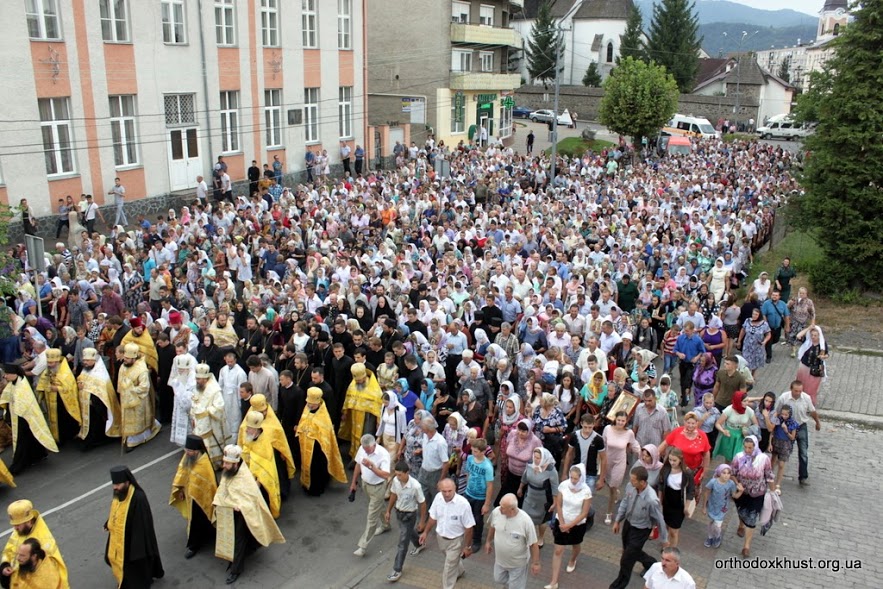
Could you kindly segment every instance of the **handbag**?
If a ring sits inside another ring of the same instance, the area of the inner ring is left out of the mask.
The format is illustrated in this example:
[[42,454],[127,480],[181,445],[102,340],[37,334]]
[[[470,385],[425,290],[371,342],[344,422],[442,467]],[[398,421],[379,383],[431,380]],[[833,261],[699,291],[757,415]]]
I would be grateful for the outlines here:
[[816,357],[813,361],[809,368],[810,375],[814,377],[819,377],[823,376],[823,368],[824,366],[823,361]]
[[544,505],[544,513],[543,522],[550,521],[554,518],[554,512],[550,512],[551,507],[554,503],[552,494],[551,481],[548,479],[546,479],[543,484],[545,492],[546,497],[546,501]]
[[685,514],[687,518],[692,518],[696,507],[696,502],[695,498],[688,500],[685,504]]

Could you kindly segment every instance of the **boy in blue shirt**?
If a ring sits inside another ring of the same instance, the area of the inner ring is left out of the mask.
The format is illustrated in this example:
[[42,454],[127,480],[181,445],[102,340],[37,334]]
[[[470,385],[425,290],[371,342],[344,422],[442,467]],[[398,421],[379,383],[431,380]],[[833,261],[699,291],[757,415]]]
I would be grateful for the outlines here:
[[467,475],[466,489],[464,494],[471,507],[475,523],[472,540],[472,552],[476,552],[481,548],[484,523],[484,517],[492,508],[492,502],[494,473],[491,461],[487,459],[485,452],[487,448],[487,441],[483,438],[478,438],[471,442],[471,455],[467,458],[464,468]]

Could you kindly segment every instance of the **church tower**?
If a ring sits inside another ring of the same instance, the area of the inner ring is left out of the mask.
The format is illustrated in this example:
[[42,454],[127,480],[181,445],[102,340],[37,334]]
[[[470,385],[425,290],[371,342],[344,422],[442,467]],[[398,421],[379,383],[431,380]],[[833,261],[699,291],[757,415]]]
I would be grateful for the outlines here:
[[824,5],[820,13],[816,42],[821,42],[829,40],[839,35],[840,31],[847,25],[848,19],[848,0],[826,0]]

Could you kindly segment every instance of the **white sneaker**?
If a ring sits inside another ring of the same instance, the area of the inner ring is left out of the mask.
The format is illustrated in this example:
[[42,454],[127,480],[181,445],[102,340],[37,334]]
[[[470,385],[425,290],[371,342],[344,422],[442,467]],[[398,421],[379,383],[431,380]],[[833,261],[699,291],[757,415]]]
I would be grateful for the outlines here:
[[363,557],[366,553],[366,549],[361,547],[359,547],[352,553],[356,556],[359,557]]
[[425,550],[425,546],[421,545],[413,548],[410,550],[409,555],[413,556],[417,556],[418,555],[424,550]]
[[377,536],[381,535],[390,531],[390,527],[382,527],[380,528],[375,530],[375,531],[374,535]]

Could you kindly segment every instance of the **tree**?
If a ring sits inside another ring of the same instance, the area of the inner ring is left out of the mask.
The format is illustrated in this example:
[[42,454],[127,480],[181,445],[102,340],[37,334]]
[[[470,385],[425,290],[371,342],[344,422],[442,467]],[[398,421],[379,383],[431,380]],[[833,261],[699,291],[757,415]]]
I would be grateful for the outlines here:
[[699,55],[702,39],[698,34],[698,18],[695,13],[695,4],[689,0],[663,0],[654,5],[653,16],[646,45],[646,52],[649,59],[664,66],[674,77],[681,92],[688,93],[692,91],[694,86],[699,64]]
[[588,67],[582,80],[582,84],[587,87],[600,87],[602,83],[602,79],[595,62],[592,62]]
[[564,42],[551,13],[551,8],[548,1],[544,1],[539,7],[536,19],[531,31],[531,37],[526,47],[528,70],[531,79],[547,82],[555,79],[555,70],[556,56],[564,47]]
[[[883,1],[865,1],[853,14],[855,19],[834,41],[834,54],[829,60],[822,75],[812,77],[813,83],[797,105],[800,116],[818,121],[815,133],[806,138],[804,145],[808,153],[803,176],[805,195],[798,200],[798,224],[814,233],[824,254],[824,261],[811,274],[816,287],[828,292],[872,288],[878,291],[883,280],[883,185],[880,174],[883,164],[883,143],[879,140],[883,121],[883,105],[878,96],[883,83],[883,42],[879,24],[883,18]],[[829,280],[828,275],[837,275],[838,281]]]
[[778,69],[777,76],[786,82],[790,83],[790,78],[791,56],[786,56],[782,61]]
[[616,60],[617,65],[626,57],[632,57],[635,59],[646,61],[647,60],[644,43],[643,24],[641,12],[635,5],[632,5],[627,18],[626,29],[623,35],[620,35],[620,46],[619,55]]
[[653,63],[649,64],[627,56],[604,83],[605,93],[599,108],[599,120],[610,130],[618,134],[632,137],[637,142],[643,137],[653,137],[676,111],[679,94],[677,84],[672,75],[663,66]]

